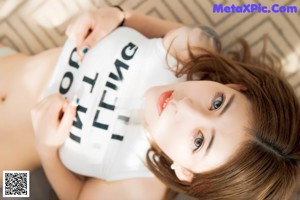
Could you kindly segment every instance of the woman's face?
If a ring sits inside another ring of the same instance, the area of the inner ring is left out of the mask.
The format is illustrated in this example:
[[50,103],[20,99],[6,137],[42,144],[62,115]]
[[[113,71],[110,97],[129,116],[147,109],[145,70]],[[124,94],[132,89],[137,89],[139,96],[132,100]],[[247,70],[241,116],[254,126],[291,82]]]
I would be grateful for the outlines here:
[[247,139],[246,131],[246,127],[250,127],[251,116],[251,107],[250,103],[244,95],[238,90],[245,89],[241,86],[232,84],[226,85],[210,81],[189,81],[187,82],[155,87],[148,90],[145,95],[146,99],[145,106],[145,120],[146,126],[155,143],[176,163],[194,173],[204,172],[216,168],[226,162],[237,150],[240,144]]

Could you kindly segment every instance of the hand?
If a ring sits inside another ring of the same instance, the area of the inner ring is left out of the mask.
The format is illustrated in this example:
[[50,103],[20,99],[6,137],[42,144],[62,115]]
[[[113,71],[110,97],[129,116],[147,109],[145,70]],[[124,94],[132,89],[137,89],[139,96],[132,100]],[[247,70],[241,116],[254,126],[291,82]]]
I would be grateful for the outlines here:
[[36,147],[39,153],[42,154],[46,153],[50,151],[52,152],[57,150],[64,142],[68,136],[72,125],[72,123],[76,113],[76,108],[59,94],[51,95],[40,102],[35,107],[31,112],[32,121],[35,134],[36,142]]
[[86,13],[81,15],[73,20],[67,28],[66,33],[68,37],[76,42],[78,53],[82,58],[88,49],[92,47],[103,38],[117,28],[120,23],[124,18],[124,14],[118,9],[114,7],[107,7],[105,8],[101,8],[94,11],[90,11]]

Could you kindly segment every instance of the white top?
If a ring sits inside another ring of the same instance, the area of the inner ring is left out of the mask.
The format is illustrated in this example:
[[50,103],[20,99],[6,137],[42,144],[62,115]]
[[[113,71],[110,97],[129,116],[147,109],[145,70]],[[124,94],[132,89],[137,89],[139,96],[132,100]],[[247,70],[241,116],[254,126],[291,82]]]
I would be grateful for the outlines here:
[[[65,44],[49,86],[48,94],[59,92],[71,101],[76,94],[80,100],[76,116],[69,137],[59,151],[59,155],[62,162],[68,169],[82,175],[99,178],[108,181],[142,177],[153,177],[152,173],[145,167],[146,150],[150,147],[146,137],[145,131],[140,122],[141,104],[144,94],[147,89],[156,85],[170,84],[179,81],[169,69],[166,60],[167,53],[161,38],[149,39],[132,29],[123,27],[116,30],[91,49],[85,56],[81,64],[77,63],[78,57],[75,48],[75,44],[69,40]],[[168,54],[168,64],[172,66],[176,65],[175,59]]]

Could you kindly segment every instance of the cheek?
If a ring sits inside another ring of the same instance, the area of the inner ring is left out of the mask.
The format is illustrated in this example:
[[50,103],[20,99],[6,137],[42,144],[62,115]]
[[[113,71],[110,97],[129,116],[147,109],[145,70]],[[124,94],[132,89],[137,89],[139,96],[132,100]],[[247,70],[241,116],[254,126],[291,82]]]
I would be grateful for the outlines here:
[[190,168],[192,159],[191,158],[191,153],[190,148],[188,143],[187,145],[187,140],[179,137],[171,137],[170,139],[158,141],[160,144],[161,145],[158,144],[160,148],[172,161],[177,163],[187,168]]
[[172,122],[174,123],[159,123],[156,127],[155,131],[153,131],[152,136],[156,143],[164,153],[168,155],[172,160],[176,161],[180,161],[188,153],[187,151],[189,148],[189,141],[190,141],[187,134],[185,134],[186,130],[177,122],[178,123]]
[[155,102],[155,91],[154,89],[151,89],[147,90],[144,96],[144,115],[147,126],[152,127],[154,122],[157,117],[157,112],[154,111],[156,111]]
[[176,135],[169,132],[160,132],[158,133],[154,133],[154,139],[156,143],[164,153],[168,156],[173,160],[178,160],[178,155],[181,153],[179,152],[183,152],[183,144],[179,141],[182,141],[182,139]]

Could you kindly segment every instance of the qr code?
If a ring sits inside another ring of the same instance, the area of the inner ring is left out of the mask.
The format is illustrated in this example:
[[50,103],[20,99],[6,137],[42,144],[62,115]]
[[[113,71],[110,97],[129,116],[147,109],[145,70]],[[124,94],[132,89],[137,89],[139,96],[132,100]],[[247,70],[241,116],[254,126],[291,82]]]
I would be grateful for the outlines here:
[[3,197],[29,197],[29,171],[3,171]]

